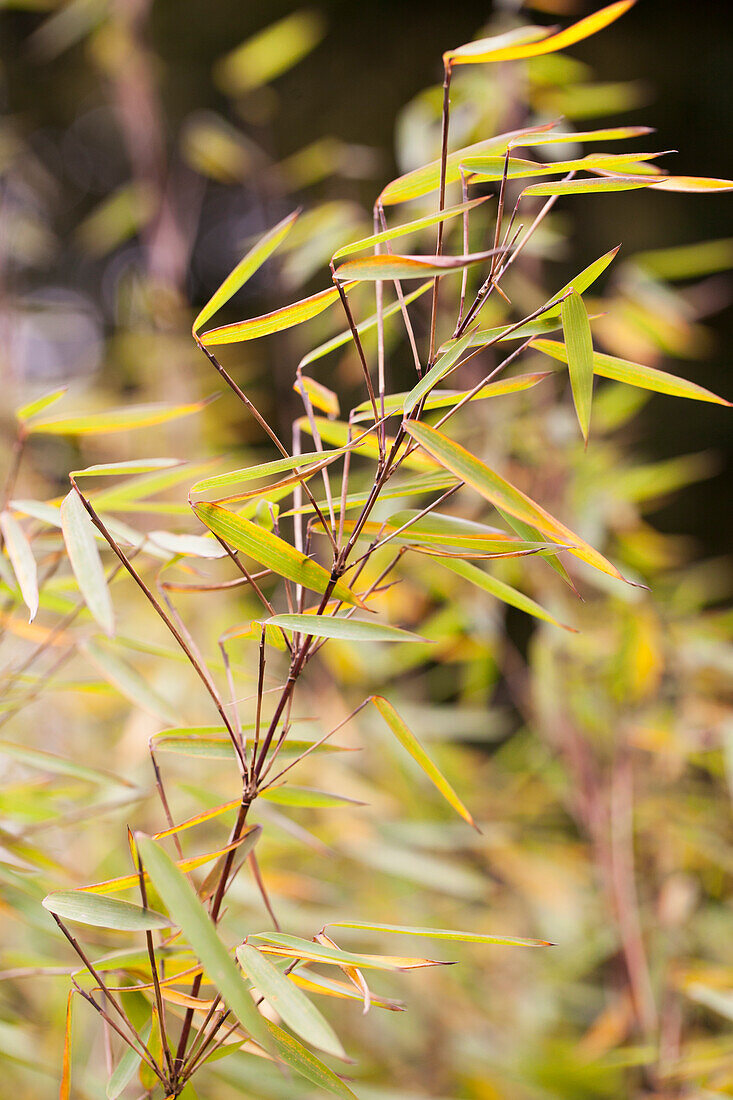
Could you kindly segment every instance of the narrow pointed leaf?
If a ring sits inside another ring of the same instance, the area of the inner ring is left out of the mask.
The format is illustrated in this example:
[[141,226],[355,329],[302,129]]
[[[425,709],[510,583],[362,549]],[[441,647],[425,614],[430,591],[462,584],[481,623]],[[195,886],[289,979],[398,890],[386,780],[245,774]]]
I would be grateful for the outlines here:
[[428,928],[355,921],[340,921],[330,923],[328,927],[336,927],[403,935],[443,939],[459,942],[473,943],[502,946],[525,946],[529,947],[552,946],[549,941],[502,936],[445,929]]
[[383,231],[340,248],[332,255],[334,261],[344,256],[360,251],[371,248],[380,243],[397,238],[447,220],[470,210],[486,201],[487,195],[477,198],[395,227]]
[[529,597],[470,563],[456,560],[444,560],[440,563],[459,576],[487,592],[496,598],[528,614],[575,633],[574,628],[567,626],[556,619],[542,607]]
[[450,965],[434,960],[422,958],[368,954],[357,954],[290,935],[279,933],[260,933],[255,936],[249,936],[250,940],[257,940],[261,950],[280,956],[338,965],[342,970],[345,966],[392,971],[408,970],[439,965]]
[[574,403],[578,420],[584,440],[588,441],[593,390],[593,347],[591,330],[585,305],[581,296],[576,292],[572,292],[562,303],[561,312],[563,329],[568,355],[568,367]]
[[[506,173],[508,180],[550,175],[563,175],[572,171],[601,171],[622,174],[627,170],[633,171],[633,165],[649,161],[657,157],[665,155],[664,150],[659,152],[629,152],[621,154],[590,154],[584,157],[565,161],[541,162],[510,158]],[[499,181],[503,178],[506,159],[502,157],[472,157],[466,159],[462,166],[465,172],[473,177],[470,183]]]
[[361,281],[399,280],[440,276],[453,272],[462,270],[471,265],[485,261],[502,250],[492,249],[484,252],[459,256],[405,255],[382,254],[344,262],[335,271],[334,278],[340,281],[352,280]]
[[340,415],[340,404],[337,394],[312,378],[301,374],[296,380],[293,386],[294,390],[302,395],[304,393],[313,408],[335,417]]
[[[337,447],[348,446],[349,440],[354,435],[353,428],[346,422],[326,419],[322,417],[314,417],[312,426],[308,417],[302,417],[296,422],[298,427],[310,436],[315,426],[322,441]],[[428,455],[415,450],[402,462],[405,467],[426,472],[436,473],[436,464]],[[379,458],[379,446],[376,434],[371,433],[361,438],[358,452],[369,458]],[[387,437],[385,443],[388,454],[394,442],[393,437]]]
[[169,928],[172,920],[157,912],[125,901],[78,891],[62,891],[47,895],[42,903],[47,910],[66,920],[117,931],[142,931]]
[[100,554],[97,544],[93,525],[76,490],[72,489],[62,502],[61,509],[62,530],[70,564],[86,606],[103,631],[110,637],[114,634],[115,620],[113,607]]
[[453,788],[431,759],[421,744],[388,700],[380,696],[374,696],[373,701],[380,714],[392,732],[400,743],[419,765],[446,800],[467,823],[477,829],[474,819]]
[[[603,353],[594,352],[593,361],[594,373],[606,378],[663,394],[729,406],[731,402],[694,383],[655,368],[636,363]],[[531,347],[561,362],[567,363],[568,357],[566,346],[561,342],[539,339],[532,342]]]
[[269,1049],[271,1045],[265,1024],[250,994],[248,987],[229,952],[219,937],[215,926],[189,881],[158,843],[145,836],[139,836],[136,841],[145,868],[171,916],[181,930],[209,977],[228,1006],[248,1033],[259,1043]]
[[495,62],[527,59],[565,49],[603,29],[616,20],[632,7],[636,0],[619,0],[588,16],[562,31],[537,41],[492,45],[495,40],[489,39],[471,43],[456,50],[448,52],[445,56],[451,64],[470,64],[484,62]]
[[358,1100],[352,1090],[328,1067],[292,1036],[270,1021],[265,1021],[271,1040],[271,1045],[280,1059],[292,1069],[314,1085],[346,1100]]
[[688,193],[706,193],[725,192],[733,190],[733,180],[703,177],[681,176],[670,176],[662,179],[658,186],[660,190],[673,192]]
[[531,133],[527,136],[520,136],[509,142],[509,148],[532,147],[554,144],[572,144],[604,141],[626,140],[637,137],[649,135],[653,132],[652,128],[645,126],[622,126],[602,128],[589,131],[572,131],[568,132],[556,131],[537,133]]
[[324,568],[266,529],[215,504],[197,503],[193,507],[202,522],[231,546],[245,553],[277,574],[309,589],[323,594],[330,588],[335,598],[363,607],[363,601],[340,579],[332,588],[330,575]]
[[[547,371],[523,375],[519,375],[489,383],[476,392],[470,399],[471,401],[487,399],[523,391],[532,388],[554,372]],[[469,391],[434,389],[425,398],[424,409],[429,410],[454,406],[464,399]],[[384,402],[385,414],[402,413],[409,393],[403,392],[386,396]],[[354,421],[369,419],[373,416],[371,402],[367,401],[359,405],[354,411],[353,417]],[[559,320],[548,331],[552,331],[560,326]],[[468,346],[475,346],[473,338]]]
[[348,447],[338,449],[306,453],[232,471],[200,480],[191,487],[191,493],[198,493],[220,488],[233,484],[244,483],[293,469],[304,470],[338,458],[347,453]]
[[261,337],[293,327],[317,316],[339,299],[339,291],[335,288],[329,288],[297,302],[266,314],[207,331],[200,336],[201,343],[207,347],[225,344],[237,343]]
[[281,1018],[284,1023],[309,1044],[337,1058],[346,1058],[343,1046],[332,1028],[304,994],[253,945],[246,943],[237,948],[236,954],[242,968],[252,983]]
[[561,314],[561,303],[556,300],[562,298],[572,290],[582,295],[600,276],[614,260],[621,246],[617,246],[604,254],[576,275],[574,279],[559,290],[553,297],[552,301],[556,303],[549,308],[543,315],[542,320],[548,323]]
[[497,508],[536,528],[554,541],[572,545],[570,552],[593,567],[618,579],[625,580],[616,568],[606,558],[518,489],[512,485],[461,446],[441,433],[425,425],[412,421],[406,421],[405,427],[409,434],[455,475],[472,487]]
[[470,346],[473,333],[471,332],[454,341],[444,353],[439,357],[431,368],[423,376],[406,397],[403,406],[404,414],[408,415],[445,375],[453,369],[466,348]]
[[59,1100],[70,1100],[71,1092],[71,1078],[73,999],[76,991],[72,989],[67,996],[67,1000],[64,1043],[62,1063],[62,1074],[59,1092]]
[[661,177],[653,176],[642,177],[638,176],[612,176],[543,183],[530,185],[522,191],[520,198],[529,197],[564,196],[580,194],[619,192],[657,185]]
[[244,284],[262,265],[275,250],[288,234],[298,215],[297,210],[266,233],[245,256],[227,277],[196,317],[192,329],[194,335]]
[[26,432],[34,434],[77,435],[102,434],[139,429],[154,426],[198,412],[206,406],[206,400],[178,406],[158,404],[131,406],[119,410],[59,417],[34,419],[27,423]]
[[274,626],[312,636],[350,641],[355,643],[368,642],[428,642],[425,638],[403,629],[368,620],[319,615],[297,614],[281,614],[266,620],[266,625]]
[[29,612],[29,622],[33,621],[38,611],[39,601],[37,567],[31,546],[22,528],[13,515],[6,511],[0,514],[0,530],[4,538],[6,551],[11,563],[21,594]]
[[63,397],[69,387],[63,386],[28,403],[22,406],[15,411],[16,418],[20,423],[24,423],[34,416],[39,414],[62,397]]
[[170,706],[135,668],[106,645],[91,640],[84,643],[81,648],[83,652],[104,677],[123,695],[133,703],[162,720],[171,724],[176,722],[176,715]]
[[365,803],[348,797],[310,788],[287,785],[269,787],[261,791],[260,796],[278,805],[302,808],[336,808],[347,804],[354,805],[365,805]]

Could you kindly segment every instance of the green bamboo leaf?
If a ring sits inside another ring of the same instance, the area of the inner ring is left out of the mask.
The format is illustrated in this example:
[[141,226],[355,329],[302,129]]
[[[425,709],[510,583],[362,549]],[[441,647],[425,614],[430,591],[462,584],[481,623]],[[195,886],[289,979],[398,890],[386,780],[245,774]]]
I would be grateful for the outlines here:
[[486,201],[487,196],[484,196],[438,211],[404,224],[383,231],[339,248],[331,257],[334,261],[344,256],[367,249],[371,249],[376,245],[386,241],[395,239],[450,219],[456,216],[467,212]]
[[[151,738],[151,747],[157,752],[166,752],[179,755],[226,760],[234,760],[235,756],[231,738],[224,736],[224,728],[212,726],[162,731]],[[314,742],[287,738],[280,750],[282,754],[299,755],[312,747]],[[350,750],[343,746],[326,743],[313,750],[320,753],[330,753]],[[0,754],[3,750],[3,743],[0,741]],[[254,726],[245,724],[244,730]]]
[[554,295],[552,300],[555,304],[551,304],[549,309],[543,314],[542,321],[550,322],[560,315],[562,304],[560,300],[569,292],[574,291],[581,295],[592,285],[614,260],[621,246],[617,246],[601,256],[577,275]]
[[15,410],[15,415],[17,420],[22,424],[34,416],[43,411],[62,397],[64,396],[68,388],[67,386],[63,386],[28,403]]
[[[495,62],[526,59],[562,50],[596,33],[616,20],[632,7],[636,0],[618,0],[559,32],[546,36],[541,28],[520,28],[518,32],[509,32],[509,36],[504,35],[472,42],[455,50],[447,52],[444,56],[445,62],[455,65]],[[528,32],[528,41],[521,38],[521,31]],[[513,35],[519,36],[517,42],[512,39]]]
[[561,312],[563,328],[568,355],[568,367],[576,413],[583,437],[587,445],[590,423],[593,388],[593,347],[591,330],[585,305],[580,295],[573,291],[562,303]]
[[[388,535],[409,523],[409,527],[397,537],[400,543],[427,551],[432,549],[437,553],[444,550],[454,556],[520,556],[537,553],[556,553],[568,547],[542,541],[530,542],[515,539],[505,531],[458,517],[433,513],[416,520],[420,513],[416,510],[406,510],[395,514],[385,521],[368,521],[362,524],[360,537],[372,539]],[[354,521],[346,521],[344,527],[347,532],[353,530]]]
[[330,574],[316,562],[308,558],[278,536],[243,517],[214,504],[197,503],[192,506],[201,521],[231,546],[245,553],[277,574],[322,594],[330,590],[335,598],[363,607],[363,601],[341,580],[332,586]]
[[517,179],[551,175],[563,175],[572,171],[603,171],[623,175],[627,169],[633,170],[632,166],[665,155],[668,151],[656,152],[628,152],[621,154],[590,154],[586,156],[565,161],[542,162],[511,158],[507,162],[505,157],[471,157],[466,159],[462,166],[465,172],[472,175],[471,183],[500,181],[504,176],[504,167],[507,163],[506,175],[508,179]]
[[138,835],[137,844],[145,869],[174,921],[180,928],[204,969],[227,1005],[253,1039],[268,1049],[272,1046],[263,1020],[251,996],[249,989],[230,954],[218,935],[215,926],[189,881],[158,843],[143,835]]
[[275,626],[310,636],[343,640],[359,643],[364,642],[427,642],[428,640],[406,630],[368,620],[319,615],[301,614],[281,614],[265,620],[266,625]]
[[310,788],[287,785],[265,788],[260,792],[260,796],[278,805],[301,808],[336,808],[346,804],[357,805],[365,805],[365,803],[348,797]]
[[209,560],[216,560],[227,556],[225,550],[213,539],[209,537],[184,534],[178,534],[161,530],[153,530],[148,533],[148,542],[176,556],[187,556],[201,558]]
[[286,977],[253,945],[246,943],[237,948],[236,955],[243,970],[253,984],[286,1025],[309,1044],[337,1058],[345,1059],[346,1055],[341,1042],[329,1024],[301,990]]
[[349,448],[338,449],[304,453],[232,471],[200,480],[191,487],[191,493],[198,493],[259,479],[294,469],[305,470],[312,466],[334,461],[348,452]]
[[442,276],[451,272],[460,271],[471,265],[485,261],[502,250],[492,249],[484,252],[456,256],[408,255],[381,254],[344,262],[334,271],[334,278],[341,282],[349,280],[364,281],[398,280]]
[[[351,342],[353,337],[350,327],[319,346],[304,356],[300,363],[301,368],[328,355],[333,351]],[[432,288],[434,282],[430,280],[410,293],[404,296],[405,307]],[[379,318],[376,313],[357,324],[356,328],[359,335],[376,327]],[[401,304],[399,299],[383,309],[382,315],[383,321],[401,311]]]
[[[663,394],[718,404],[730,407],[731,403],[701,386],[658,369],[598,352],[594,352],[593,359],[594,374],[616,381]],[[567,347],[562,343],[543,339],[533,340],[530,347],[564,363],[568,361]]]
[[[117,1100],[135,1074],[141,1062],[141,1057],[133,1047],[126,1047],[106,1086],[106,1092],[107,1100]],[[152,1028],[152,1021],[140,1032],[141,1041],[147,1044]]]
[[97,784],[122,786],[132,788],[133,784],[121,776],[109,772],[105,772],[57,755],[28,746],[0,740],[0,755],[6,755],[26,765],[51,774],[62,775]]
[[507,584],[497,579],[471,563],[454,559],[441,561],[441,564],[459,576],[487,592],[496,598],[528,614],[574,633],[575,629],[560,622],[533,600]]
[[260,31],[233,50],[217,63],[215,74],[217,82],[228,95],[239,96],[270,82],[296,64],[316,46],[325,32],[325,21],[319,11],[301,10],[291,13]]
[[289,233],[299,213],[295,211],[266,233],[245,256],[223,282],[199,313],[192,326],[194,337],[198,331],[244,284],[264,263]]
[[649,127],[643,126],[622,126],[618,127],[603,128],[587,131],[564,132],[558,131],[535,133],[531,133],[527,136],[521,136],[509,142],[509,148],[530,147],[553,144],[567,144],[586,143],[604,141],[626,140],[651,134],[653,130]]
[[169,928],[171,924],[170,919],[155,911],[127,902],[103,896],[77,891],[61,891],[47,895],[41,904],[49,911],[64,919],[92,926],[119,931],[142,931]]
[[497,474],[465,449],[438,431],[423,424],[407,420],[404,425],[408,433],[449,470],[472,487],[497,508],[534,527],[554,541],[572,545],[570,552],[593,567],[618,579],[624,580],[623,576],[606,558],[518,489]]
[[86,477],[101,477],[149,473],[184,465],[181,460],[169,458],[133,460],[114,463],[101,464],[93,465],[84,469],[71,471],[71,475],[75,478]]
[[206,406],[207,400],[178,406],[156,404],[129,406],[123,409],[83,415],[42,418],[29,421],[26,426],[26,431],[30,434],[77,435],[102,434],[139,429],[159,425],[198,412]]
[[[547,371],[505,378],[487,384],[470,397],[471,401],[487,399],[523,391],[532,388],[544,379],[550,376],[553,372]],[[434,389],[428,395],[423,406],[425,410],[453,407],[465,398],[470,391],[456,390],[442,390]],[[385,414],[402,413],[409,393],[403,392],[385,396],[384,403]],[[354,410],[352,419],[356,422],[372,418],[373,412],[370,401],[364,401]],[[552,327],[543,331],[551,331],[559,326],[559,322]],[[473,339],[468,346],[475,346]]]
[[683,193],[711,193],[728,192],[733,190],[733,180],[704,177],[680,176],[669,176],[663,178],[659,185],[659,190]]
[[352,1090],[328,1067],[293,1037],[273,1023],[266,1020],[265,1024],[270,1034],[277,1056],[288,1066],[307,1080],[319,1087],[340,1097],[344,1100],[358,1100]]
[[419,741],[406,724],[389,701],[380,696],[374,696],[372,700],[380,714],[392,732],[400,743],[419,765],[446,800],[467,823],[480,832],[472,816],[450,784],[431,759]]
[[244,320],[205,332],[199,337],[200,341],[205,347],[242,342],[268,335],[293,327],[317,316],[339,299],[339,292],[337,288],[329,288],[297,302],[264,315]]
[[470,344],[473,333],[468,333],[459,339],[455,340],[413,388],[405,399],[403,407],[404,414],[408,415],[445,375],[453,369],[463,352]]
[[502,936],[445,929],[428,928],[355,921],[338,921],[329,923],[328,927],[336,927],[352,929],[448,940],[459,942],[473,943],[502,946],[518,946],[535,947],[552,946],[551,941]]
[[[313,423],[308,416],[296,420],[297,427],[309,435],[316,429],[322,441],[336,447],[347,447],[354,434],[352,426],[344,421],[330,420],[324,417],[313,417]],[[403,466],[425,472],[436,473],[436,463],[427,455],[415,450],[401,462]],[[372,432],[361,439],[359,445],[359,453],[370,458],[379,458],[379,444],[376,434]],[[386,438],[386,448],[388,453],[394,442],[390,436]],[[385,499],[382,494],[381,499]]]
[[543,183],[530,185],[522,191],[520,198],[531,197],[564,196],[577,194],[619,192],[656,185],[663,177],[655,176],[613,176]]
[[76,490],[72,489],[61,504],[61,520],[63,536],[72,570],[87,608],[104,632],[110,637],[114,635],[115,620],[113,607],[102,562],[96,540],[94,527]]
[[302,959],[336,965],[342,968],[345,966],[390,971],[408,970],[437,965],[449,965],[429,959],[371,954],[358,954],[286,934],[274,933],[260,933],[248,938],[272,946],[273,950],[268,953],[296,959]]
[[39,596],[36,563],[30,543],[19,523],[11,513],[5,511],[0,516],[0,528],[5,544],[5,548],[13,569],[23,599],[29,611],[29,621],[32,622],[37,613],[39,605]]

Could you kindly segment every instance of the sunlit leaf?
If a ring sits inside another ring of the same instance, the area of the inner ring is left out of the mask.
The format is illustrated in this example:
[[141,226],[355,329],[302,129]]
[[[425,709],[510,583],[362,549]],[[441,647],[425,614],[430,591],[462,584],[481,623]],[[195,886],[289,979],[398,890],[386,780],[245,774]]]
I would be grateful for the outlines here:
[[467,212],[486,201],[487,196],[483,196],[425,216],[405,224],[387,229],[371,236],[339,248],[333,255],[334,261],[344,256],[373,247],[380,243],[400,237],[419,230],[450,219],[460,214]]
[[[305,434],[312,435],[314,426],[322,441],[338,448],[346,447],[354,434],[352,427],[344,421],[331,420],[321,417],[314,417],[312,426],[308,417],[302,417],[295,423]],[[428,455],[414,451],[402,461],[405,467],[425,472],[436,473],[436,464]],[[376,459],[379,455],[379,443],[375,433],[370,433],[362,438],[359,445],[359,451],[365,456]],[[385,449],[389,452],[395,440],[387,436]]]
[[72,489],[62,502],[61,509],[62,530],[70,564],[87,608],[104,632],[109,636],[114,635],[115,623],[114,612],[104,569],[95,537],[94,527],[76,490]]
[[22,406],[15,411],[16,419],[22,424],[34,416],[39,414],[62,397],[63,397],[69,387],[63,386],[32,401]]
[[245,553],[277,574],[305,587],[324,594],[328,589],[335,597],[362,607],[364,602],[341,580],[333,584],[329,573],[316,562],[304,555],[282,539],[254,523],[215,504],[197,503],[192,506],[203,523],[232,547]]
[[322,38],[325,28],[323,17],[316,11],[300,10],[289,14],[259,32],[225,56],[217,65],[215,70],[217,81],[227,94],[239,95],[268,83],[292,67],[312,50]]
[[200,337],[201,342],[205,347],[242,342],[261,337],[293,327],[317,316],[339,299],[338,289],[330,288],[302,300],[264,315],[231,324],[205,332]]
[[293,389],[297,392],[305,394],[313,407],[331,416],[338,416],[340,412],[340,404],[337,394],[312,378],[301,374],[294,384]]
[[261,791],[261,797],[278,805],[301,808],[336,808],[347,804],[356,805],[364,805],[363,802],[344,796],[310,788],[287,785],[269,787]]
[[412,421],[406,421],[405,427],[409,434],[455,475],[471,486],[497,508],[538,529],[553,540],[573,546],[568,551],[595,568],[618,579],[625,580],[620,573],[606,558],[518,489],[497,474],[465,449],[441,433],[425,425]]
[[62,1073],[59,1094],[59,1100],[70,1100],[71,1092],[71,1076],[73,1000],[76,990],[71,989],[68,994],[67,999],[64,1042],[62,1062]]
[[[302,971],[296,970],[291,975],[291,981],[307,991],[327,996],[363,1002],[363,994],[357,990],[355,986],[329,978],[311,971]],[[401,1002],[381,997],[371,993],[369,999],[370,1005],[384,1008],[390,1011],[405,1011],[405,1006]]]
[[88,925],[119,931],[142,931],[169,928],[171,924],[170,919],[157,912],[128,902],[79,891],[62,891],[47,895],[43,900],[44,908],[64,919]]
[[553,297],[549,309],[543,313],[542,321],[550,321],[560,315],[561,309],[561,303],[557,300],[564,297],[566,293],[572,290],[579,294],[583,294],[600,276],[614,260],[621,246],[618,245],[600,257],[576,275],[573,280],[560,289]]
[[82,649],[85,655],[96,667],[103,676],[132,703],[164,721],[173,724],[176,720],[176,715],[166,700],[161,697],[135,668],[106,646],[92,640],[84,642]]
[[195,483],[191,488],[192,494],[255,480],[286,471],[296,469],[305,470],[312,466],[317,466],[338,458],[347,453],[350,448],[341,448],[334,450],[328,450],[306,453],[240,469],[203,479]]
[[[524,391],[533,387],[546,378],[552,375],[552,371],[515,376],[487,384],[470,397],[471,401],[481,400]],[[427,396],[423,406],[424,410],[453,407],[465,398],[470,391],[433,389]],[[408,392],[386,395],[384,402],[384,414],[402,413],[408,396]],[[353,416],[354,421],[369,419],[373,416],[371,402],[367,401],[356,407]],[[552,331],[559,326],[559,321],[547,330]],[[474,346],[475,333],[467,346]]]
[[33,621],[37,613],[39,605],[39,595],[36,563],[30,543],[20,525],[11,513],[6,511],[0,514],[0,528],[5,544],[5,548],[13,569],[21,594],[30,614],[29,622]]
[[265,1021],[277,1056],[287,1065],[313,1084],[340,1097],[344,1100],[356,1100],[355,1094],[335,1073],[292,1036],[270,1021]]
[[[632,362],[603,353],[593,352],[593,368],[595,374],[612,380],[663,394],[729,406],[731,403],[698,385],[655,368]],[[567,350],[564,344],[556,341],[539,339],[532,342],[531,347],[567,364]]]
[[503,36],[476,41],[444,54],[446,62],[454,65],[527,59],[564,49],[598,32],[616,20],[632,7],[636,0],[618,0],[613,3],[579,21],[566,29],[537,41],[539,28],[521,28],[534,33],[529,41],[507,42]]
[[256,243],[228,276],[198,314],[192,326],[192,331],[194,335],[244,284],[264,263],[289,233],[298,215],[296,210],[270,230]]
[[181,460],[168,458],[133,460],[114,463],[98,464],[79,470],[72,470],[70,475],[77,479],[83,477],[101,477],[149,473],[159,470],[182,466]]
[[603,128],[587,131],[555,131],[550,128],[551,132],[531,133],[527,136],[521,136],[509,142],[509,148],[534,147],[543,145],[562,144],[582,144],[603,141],[627,140],[633,138],[647,135],[653,132],[650,127],[642,126],[621,126]]
[[630,190],[657,185],[661,177],[655,176],[612,176],[543,183],[530,185],[522,191],[521,197],[567,196],[577,194],[617,192]]
[[332,964],[340,967],[355,966],[360,968],[393,971],[408,970],[448,964],[429,959],[395,956],[357,954],[306,940],[295,936],[279,933],[260,933],[255,936],[250,936],[249,940],[257,940],[261,950],[269,954]]
[[428,928],[354,921],[329,922],[328,927],[336,927],[403,935],[425,937],[436,939],[444,939],[457,942],[474,943],[501,946],[521,946],[532,947],[551,946],[549,941],[533,939],[527,939],[445,929]]
[[311,636],[344,640],[357,643],[366,642],[426,642],[427,640],[409,631],[370,620],[319,615],[297,614],[281,614],[266,620],[267,624]]
[[653,158],[664,155],[664,152],[629,152],[622,154],[593,154],[567,161],[537,162],[511,158],[507,162],[505,157],[479,157],[467,158],[462,167],[466,173],[472,176],[471,183],[499,181],[504,177],[504,165],[508,164],[506,175],[508,179],[517,179],[548,175],[562,175],[572,171],[603,171],[621,174],[636,163],[649,161]]
[[407,416],[445,375],[453,369],[466,348],[470,345],[473,333],[468,333],[459,339],[455,340],[413,388],[404,400],[403,410]]
[[487,592],[496,598],[526,613],[567,630],[573,631],[573,629],[560,622],[533,600],[509,585],[497,579],[478,567],[468,562],[452,559],[454,560],[444,560],[440,563],[459,576]]
[[593,390],[593,347],[591,330],[585,305],[579,293],[573,292],[564,301],[561,308],[563,330],[568,356],[568,367],[574,403],[578,420],[584,440],[588,441]]
[[305,995],[286,977],[255,947],[245,942],[237,950],[236,954],[242,968],[258,991],[263,995],[270,1006],[276,1011],[283,1022],[304,1040],[319,1049],[338,1058],[346,1058],[343,1046],[334,1031]]
[[137,836],[137,842],[139,851],[146,870],[175,923],[179,926],[208,975],[229,1008],[252,1037],[268,1049],[271,1045],[264,1022],[234,961],[219,937],[216,928],[190,883],[158,843],[145,836]]
[[733,190],[733,180],[703,177],[683,176],[669,176],[662,179],[658,186],[660,190],[685,193],[708,193],[725,192]]
[[135,406],[131,405],[123,409],[82,415],[43,418],[30,420],[26,426],[26,432],[34,434],[76,435],[101,434],[133,430],[159,425],[200,411],[207,404],[206,400],[178,406],[155,404]]
[[438,276],[462,270],[471,265],[485,261],[498,252],[494,249],[483,252],[461,256],[425,256],[382,254],[344,262],[335,269],[334,278],[340,281],[352,280],[359,281],[400,280]]
[[478,828],[472,816],[452,787],[429,756],[422,745],[389,701],[380,696],[374,696],[373,701],[380,714],[401,745],[413,758],[447,801],[465,821],[473,827]]

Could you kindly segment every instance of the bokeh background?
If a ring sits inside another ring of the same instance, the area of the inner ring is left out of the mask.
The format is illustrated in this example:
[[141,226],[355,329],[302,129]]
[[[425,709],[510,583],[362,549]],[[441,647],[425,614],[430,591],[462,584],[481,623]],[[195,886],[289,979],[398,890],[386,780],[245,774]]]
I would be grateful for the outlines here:
[[[358,818],[322,811],[263,814],[262,861],[281,920],[308,937],[334,915],[550,937],[560,946],[545,954],[450,947],[461,966],[385,980],[379,990],[408,1004],[409,1012],[332,1013],[358,1060],[352,1083],[361,1100],[591,1100],[645,1097],[671,1100],[733,1095],[733,928],[730,507],[730,419],[720,406],[661,398],[626,402],[615,386],[599,387],[594,440],[586,457],[575,436],[567,398],[526,398],[509,424],[492,410],[470,430],[529,469],[536,485],[654,591],[650,598],[589,585],[579,606],[551,573],[505,565],[497,572],[583,631],[571,636],[467,592],[433,566],[407,573],[385,606],[388,616],[439,641],[435,660],[382,653],[373,660],[341,644],[306,688],[304,712],[334,723],[368,691],[389,691],[427,740],[485,828],[469,838],[367,718],[353,737],[363,753],[302,778],[369,803]],[[189,402],[218,388],[188,333],[196,311],[256,237],[299,204],[305,210],[281,260],[260,272],[222,313],[222,321],[259,313],[325,285],[327,259],[340,242],[369,233],[372,198],[396,173],[435,156],[442,51],[514,20],[567,21],[600,5],[577,0],[449,4],[430,0],[313,0],[312,4],[218,0],[0,0],[0,341],[2,462],[12,463],[15,407],[67,383],[66,408],[92,411],[150,401]],[[94,800],[78,775],[50,776],[17,756],[2,757],[0,1043],[8,1050],[7,1094],[39,1100],[57,1096],[69,958],[39,901],[45,892],[126,872],[124,827],[161,828],[151,783],[146,739],[168,722],[208,720],[195,686],[129,588],[114,600],[122,623],[114,646],[97,642],[84,615],[64,669],[26,625],[11,579],[3,576],[1,737],[121,773],[146,793],[132,806]],[[561,206],[554,227],[516,285],[519,301],[543,284],[551,292],[617,242],[624,242],[600,334],[606,348],[680,374],[730,398],[733,281],[730,196],[634,193]],[[641,0],[623,20],[571,50],[565,67],[537,66],[532,76],[476,77],[470,91],[480,108],[455,112],[457,129],[507,124],[526,94],[543,118],[565,115],[576,129],[624,122],[654,126],[649,148],[680,150],[669,166],[677,174],[730,177],[732,19],[725,1]],[[49,578],[37,628],[49,632],[74,605],[68,570],[53,574],[60,541],[28,499],[53,504],[68,489],[68,470],[96,462],[170,453],[198,464],[219,453],[243,464],[271,457],[251,419],[226,395],[196,417],[149,434],[34,438],[13,491]],[[226,361],[285,438],[297,411],[292,364],[334,329],[319,321],[309,330],[239,347]],[[309,1088],[249,1061],[229,1059],[207,1078],[199,1097],[304,1097]],[[208,762],[192,774],[178,761],[169,766],[180,817],[235,796],[230,777]],[[95,1019],[81,1008],[76,1022],[74,1093],[85,1099],[104,1094],[106,1048]],[[114,514],[141,529],[188,523],[183,484],[168,488],[161,507],[117,498]],[[639,253],[715,240],[667,282],[639,283]],[[232,605],[224,599],[185,607],[187,620],[209,651],[231,621]],[[234,891],[230,937],[267,919],[251,882]],[[262,30],[295,14],[294,30],[271,51],[236,53]],[[358,393],[358,366],[345,352],[324,379],[350,396]],[[408,378],[409,354],[396,347],[396,390]],[[251,680],[253,642],[236,671]],[[90,941],[99,953],[117,944],[100,934]]]

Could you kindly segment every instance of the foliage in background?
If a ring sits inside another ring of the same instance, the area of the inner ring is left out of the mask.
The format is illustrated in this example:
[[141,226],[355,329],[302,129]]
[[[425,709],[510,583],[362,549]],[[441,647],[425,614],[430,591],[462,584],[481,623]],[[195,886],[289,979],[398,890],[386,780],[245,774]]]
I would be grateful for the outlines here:
[[[705,349],[703,278],[731,266],[728,240],[617,259],[615,246],[562,288],[550,267],[572,238],[572,202],[606,203],[609,190],[720,190],[730,183],[671,176],[625,143],[649,132],[585,122],[628,104],[633,88],[599,89],[563,51],[631,6],[617,3],[573,29],[491,27],[493,37],[445,54],[445,90],[430,89],[406,108],[398,128],[403,176],[384,187],[372,218],[351,202],[312,203],[308,189],[358,166],[360,153],[323,141],[280,165],[223,118],[194,116],[181,133],[181,161],[165,149],[153,60],[144,47],[145,6],[70,4],[39,25],[33,47],[48,57],[84,38],[108,86],[135,176],[78,224],[80,248],[115,271],[108,360],[143,400],[113,402],[30,390],[16,417],[1,519],[5,649],[1,889],[6,913],[2,1038],[11,1053],[8,1086],[40,1096],[61,1095],[297,1096],[323,1087],[339,1095],[507,1097],[728,1094],[733,1072],[724,1022],[731,1019],[730,860],[726,845],[733,752],[725,695],[728,575],[720,563],[693,563],[688,545],[657,533],[646,518],[662,500],[714,468],[707,454],[647,465],[631,454],[634,419],[654,391],[721,404],[722,400],[667,371],[664,356],[692,358]],[[194,337],[211,364],[205,374],[183,344],[187,268],[205,179],[218,188],[256,180],[267,233],[246,234],[242,261],[195,319]],[[245,120],[266,109],[271,81],[315,46],[325,27],[299,12],[223,58],[213,77]],[[16,128],[6,130],[5,190],[16,210],[13,263],[43,263],[43,181]],[[82,313],[45,302],[7,346],[25,362],[63,319],[72,356],[96,347]],[[237,310],[228,299],[273,268],[264,310]],[[553,940],[552,951],[508,950],[507,933]],[[212,404],[212,365],[234,393]],[[263,360],[248,340],[271,333],[276,351]],[[291,217],[291,192],[303,190],[307,212]],[[443,971],[446,939],[462,967]],[[263,1016],[255,1010],[246,979],[264,996]],[[210,326],[224,307],[232,323]],[[576,123],[552,125],[558,109]]]

